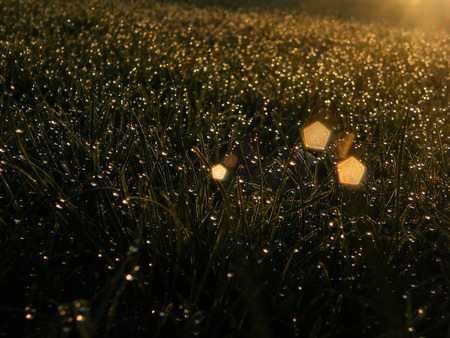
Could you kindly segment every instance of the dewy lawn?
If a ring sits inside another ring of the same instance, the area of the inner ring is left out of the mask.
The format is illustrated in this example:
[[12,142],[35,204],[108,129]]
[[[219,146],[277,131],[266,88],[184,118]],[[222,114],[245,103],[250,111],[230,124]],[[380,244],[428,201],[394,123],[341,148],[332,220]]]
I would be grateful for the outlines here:
[[[445,337],[450,332],[449,273],[449,189],[449,66],[450,42],[447,34],[310,16],[282,11],[204,8],[179,4],[137,3],[125,6],[118,3],[11,0],[0,5],[0,286],[1,335],[60,337],[192,337]],[[310,125],[320,134],[329,137],[324,141],[303,132]],[[340,176],[347,165],[357,165],[357,174]]]

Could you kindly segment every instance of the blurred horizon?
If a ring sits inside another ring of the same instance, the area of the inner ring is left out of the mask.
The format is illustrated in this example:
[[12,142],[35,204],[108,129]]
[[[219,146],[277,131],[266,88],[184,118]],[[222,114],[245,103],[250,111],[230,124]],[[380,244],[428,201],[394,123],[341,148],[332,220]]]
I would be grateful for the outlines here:
[[352,19],[367,22],[383,22],[391,24],[404,26],[408,28],[450,29],[450,0],[277,0],[184,0],[155,0],[161,3],[184,3],[201,7],[214,6],[224,7],[233,9],[246,8],[265,8],[285,10],[292,10],[313,15],[326,16],[333,16],[344,19]]

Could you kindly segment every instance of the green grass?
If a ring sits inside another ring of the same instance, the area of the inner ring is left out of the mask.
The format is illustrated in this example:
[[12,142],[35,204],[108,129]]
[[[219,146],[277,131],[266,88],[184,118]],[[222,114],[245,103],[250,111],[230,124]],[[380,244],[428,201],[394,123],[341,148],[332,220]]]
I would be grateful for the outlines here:
[[[71,337],[75,336],[244,337],[449,337],[450,233],[449,38],[445,33],[400,29],[377,24],[368,25],[270,10],[236,10],[153,3],[123,6],[116,2],[76,3],[72,2],[11,0],[0,5],[0,310],[1,314],[0,335]],[[367,177],[358,189],[339,185],[335,169],[338,159],[330,147],[318,157],[317,169],[307,170],[288,164],[294,159],[300,162],[295,147],[303,148],[300,129],[319,117],[333,127],[335,133],[352,132],[357,135],[352,153],[367,165]],[[228,153],[245,149],[246,134],[258,129],[260,140],[252,145],[255,156],[223,182],[212,181],[208,170]],[[279,184],[269,184],[274,170]]]

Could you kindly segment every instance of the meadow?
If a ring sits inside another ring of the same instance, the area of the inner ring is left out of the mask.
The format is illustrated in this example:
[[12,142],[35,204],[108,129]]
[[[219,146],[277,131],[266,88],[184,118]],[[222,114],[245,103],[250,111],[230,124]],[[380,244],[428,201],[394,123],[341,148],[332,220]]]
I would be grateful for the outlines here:
[[[85,1],[80,2],[11,0],[0,4],[0,336],[57,337],[450,337],[450,173],[449,74],[450,38],[445,31],[412,29],[326,17],[321,18],[287,10],[211,7],[151,2]],[[350,152],[368,168],[360,186],[345,186],[337,180],[338,135],[355,134]],[[332,128],[333,138],[322,153],[305,149],[301,129],[318,120]],[[223,181],[211,179],[211,167],[226,160],[233,153],[238,163]]]

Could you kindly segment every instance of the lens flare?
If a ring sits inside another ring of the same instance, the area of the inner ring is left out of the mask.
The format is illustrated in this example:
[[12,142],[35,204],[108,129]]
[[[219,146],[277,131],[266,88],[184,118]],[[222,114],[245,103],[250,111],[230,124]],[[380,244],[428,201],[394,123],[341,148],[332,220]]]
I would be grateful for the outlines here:
[[236,164],[238,159],[236,155],[232,154],[229,154],[224,158],[223,163],[226,167],[231,168],[235,167]]
[[221,164],[217,164],[211,168],[211,173],[212,179],[216,180],[221,181],[225,179],[227,173],[227,169]]
[[336,144],[335,151],[336,154],[340,160],[346,159],[348,155],[352,146],[353,142],[355,138],[355,134],[353,133],[348,133],[350,134],[345,134],[340,136]]
[[353,186],[359,185],[364,176],[366,169],[365,165],[360,162],[359,160],[354,157],[350,157],[345,160],[337,164],[338,179],[341,184],[348,185],[355,185]]
[[303,129],[303,139],[305,146],[309,149],[323,151],[328,143],[330,138],[331,132],[326,126],[319,122],[315,122],[308,126]]

